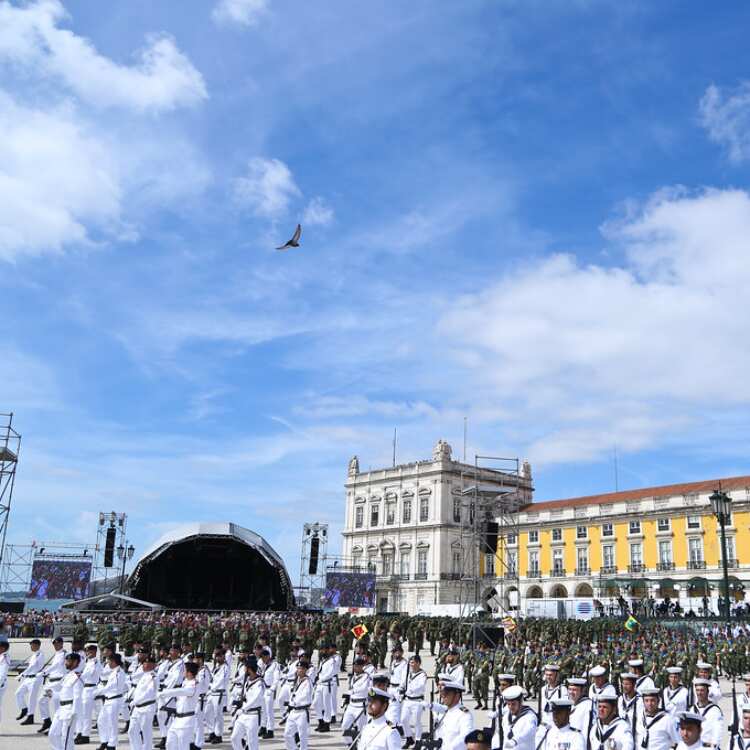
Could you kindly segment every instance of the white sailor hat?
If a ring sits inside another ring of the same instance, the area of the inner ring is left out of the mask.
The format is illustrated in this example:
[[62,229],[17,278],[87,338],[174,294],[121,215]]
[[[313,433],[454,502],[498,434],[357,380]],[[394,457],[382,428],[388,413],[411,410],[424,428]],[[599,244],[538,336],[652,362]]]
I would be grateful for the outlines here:
[[390,677],[389,673],[380,671],[373,674],[370,681],[383,681],[390,682]]
[[711,682],[711,681],[705,678],[703,678],[697,677],[699,678],[694,678],[693,682],[694,686],[703,686],[710,687],[712,683]]
[[673,666],[671,667],[667,667],[665,671],[669,674],[682,674],[683,669],[682,668],[682,667],[677,666]]
[[298,657],[305,656],[305,649],[301,648],[297,651],[297,655]]
[[553,710],[558,709],[569,709],[573,707],[573,703],[570,699],[563,698],[554,699],[549,701]]
[[632,667],[636,667],[643,666],[643,659],[638,658],[636,659],[632,659],[628,661],[628,665]]
[[559,672],[560,670],[560,666],[556,664],[545,664],[543,668],[544,671],[555,671]]
[[660,690],[655,687],[645,687],[639,689],[638,692],[641,696],[660,696]]
[[713,666],[709,663],[704,661],[700,661],[696,663],[696,668],[699,669],[705,669],[712,670]]
[[597,665],[593,667],[588,671],[589,676],[594,677],[601,676],[605,675],[606,671],[605,667],[601,665]]
[[376,698],[380,698],[388,700],[391,698],[390,694],[386,691],[376,687],[371,687],[368,693],[368,698],[371,699]]
[[747,704],[742,707],[742,713],[750,713],[750,704]]
[[689,711],[683,711],[678,713],[678,718],[680,723],[685,722],[692,722],[700,724],[703,722],[704,718],[700,713]]
[[499,681],[503,681],[514,682],[516,678],[514,674],[508,673],[503,673],[496,676]]
[[629,679],[632,680],[637,680],[639,676],[631,672],[623,672],[620,676],[621,680]]
[[460,682],[450,679],[439,682],[441,688],[449,690],[455,690],[463,692],[465,689],[464,685]]
[[523,688],[517,685],[514,685],[509,687],[502,690],[501,695],[504,700],[518,700],[522,698],[524,694]]
[[576,686],[584,686],[587,684],[587,680],[582,677],[571,677],[566,679],[566,684]]
[[618,698],[617,693],[613,685],[608,685],[603,688],[601,692],[596,695],[596,701],[609,701],[616,702]]

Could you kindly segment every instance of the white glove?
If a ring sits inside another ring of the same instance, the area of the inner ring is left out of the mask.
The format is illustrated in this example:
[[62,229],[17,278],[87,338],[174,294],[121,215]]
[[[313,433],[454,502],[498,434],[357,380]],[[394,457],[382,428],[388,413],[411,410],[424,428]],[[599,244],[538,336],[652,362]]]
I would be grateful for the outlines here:
[[430,710],[432,707],[432,703],[428,701],[422,701],[421,704],[422,708],[425,709]]

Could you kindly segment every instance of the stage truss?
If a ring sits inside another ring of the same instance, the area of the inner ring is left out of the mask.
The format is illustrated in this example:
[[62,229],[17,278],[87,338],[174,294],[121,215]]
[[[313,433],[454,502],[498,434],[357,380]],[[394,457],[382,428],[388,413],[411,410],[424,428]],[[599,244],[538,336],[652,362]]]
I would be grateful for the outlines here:
[[[328,524],[314,523],[305,523],[303,529],[301,552],[299,586],[295,587],[297,594],[298,605],[319,609],[322,605],[322,597],[325,587],[327,560]],[[310,563],[316,543],[317,539],[317,562],[314,572],[310,572]]]
[[[462,564],[459,573],[459,631],[462,635],[470,633],[472,649],[476,647],[476,638],[482,627],[471,627],[478,610],[492,610],[505,616],[516,617],[520,590],[517,545],[519,536],[518,511],[527,501],[526,477],[522,473],[519,459],[491,456],[475,455],[474,467],[462,472],[462,491],[460,541]],[[497,544],[496,553],[488,544],[488,523],[497,523]]]
[[[98,518],[96,545],[94,549],[94,561],[92,571],[92,591],[98,594],[103,593],[108,593],[111,587],[122,583],[120,565],[117,561],[117,547],[126,548],[127,513],[109,512],[100,512]],[[105,567],[104,562],[107,530],[115,527],[115,537],[113,555],[113,565]],[[111,586],[107,585],[111,582]]]
[[2,567],[5,555],[6,539],[19,454],[20,450],[21,435],[12,428],[13,413],[0,414],[0,567]]

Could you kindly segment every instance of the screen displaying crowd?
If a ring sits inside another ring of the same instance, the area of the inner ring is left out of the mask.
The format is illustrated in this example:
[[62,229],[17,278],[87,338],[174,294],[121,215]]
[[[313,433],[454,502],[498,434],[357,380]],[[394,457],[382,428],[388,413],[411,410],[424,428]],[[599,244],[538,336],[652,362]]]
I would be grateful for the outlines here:
[[28,594],[28,598],[35,599],[62,599],[79,600],[85,598],[89,595],[89,591],[92,563],[81,561],[37,559],[33,562],[30,588]]
[[326,588],[323,599],[323,603],[325,608],[346,607],[374,608],[376,603],[375,580],[375,574],[364,572],[328,572],[326,578]]

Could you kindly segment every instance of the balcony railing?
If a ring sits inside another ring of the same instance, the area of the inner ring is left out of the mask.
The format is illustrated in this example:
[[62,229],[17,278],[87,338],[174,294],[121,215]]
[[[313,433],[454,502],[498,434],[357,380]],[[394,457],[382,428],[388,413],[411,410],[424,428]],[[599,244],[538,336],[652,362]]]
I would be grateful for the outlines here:
[[[739,567],[739,563],[738,559],[734,558],[727,558],[727,564],[728,568],[737,568]],[[719,567],[722,567],[722,563],[720,559],[719,563]]]
[[628,573],[638,573],[645,572],[646,568],[645,564],[641,563],[636,563],[628,565]]
[[[450,580],[454,581],[457,580],[461,580],[462,574],[458,572],[443,572],[439,575],[441,580]],[[418,580],[420,579],[415,579]]]
[[690,570],[706,570],[706,564],[705,560],[689,560],[686,567]]
[[399,581],[407,581],[410,579],[410,575],[407,573],[398,573],[393,575],[393,579]]
[[415,572],[414,580],[418,581],[421,580],[427,580],[428,575],[427,572],[417,572],[416,574]]
[[590,574],[590,570],[588,566],[583,566],[585,567],[577,567],[576,570],[576,576],[589,576]]
[[493,579],[496,577],[494,571],[487,571],[482,574],[482,578],[485,579]]
[[541,573],[539,568],[530,568],[527,573],[527,577],[530,578],[542,578]]
[[600,574],[605,575],[612,575],[617,573],[617,565],[610,565],[608,566],[601,566],[600,570]]
[[518,576],[518,572],[515,570],[508,570],[504,572],[503,577],[506,580],[514,580],[519,577]]
[[556,578],[561,578],[566,577],[566,570],[561,568],[556,568],[551,571],[551,577]]
[[675,562],[659,562],[656,566],[657,571],[671,571],[675,570]]

